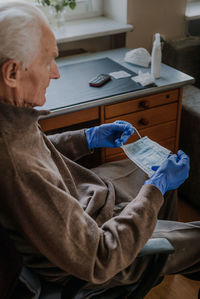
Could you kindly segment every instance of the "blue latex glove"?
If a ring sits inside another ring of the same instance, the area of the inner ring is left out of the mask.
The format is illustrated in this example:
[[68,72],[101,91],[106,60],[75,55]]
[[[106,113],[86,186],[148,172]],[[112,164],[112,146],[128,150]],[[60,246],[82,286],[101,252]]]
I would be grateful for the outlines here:
[[161,192],[163,196],[166,191],[176,189],[188,178],[189,174],[189,157],[181,150],[179,150],[175,156],[175,154],[171,155],[164,161],[160,167],[154,166],[156,167],[152,167],[152,169],[157,171],[143,184],[151,184],[155,186],[161,191]]
[[88,144],[89,149],[97,148],[100,147],[113,147],[111,148],[119,147],[125,143],[128,139],[134,132],[134,127],[129,123],[125,121],[115,121],[115,122],[108,124],[104,124],[90,128],[85,130],[86,137]]

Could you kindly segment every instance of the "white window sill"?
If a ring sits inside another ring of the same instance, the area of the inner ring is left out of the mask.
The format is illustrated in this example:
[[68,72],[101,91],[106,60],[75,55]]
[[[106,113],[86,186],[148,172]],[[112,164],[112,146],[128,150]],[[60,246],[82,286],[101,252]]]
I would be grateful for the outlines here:
[[186,19],[187,20],[191,20],[200,19],[200,1],[196,2],[188,3],[187,6],[185,15]]
[[128,24],[123,24],[112,19],[111,19],[104,17],[96,17],[94,18],[86,19],[71,21],[66,22],[65,25],[59,28],[53,29],[53,31],[55,35],[57,43],[60,44],[66,42],[76,41],[91,38],[98,37],[115,34],[121,33],[128,32],[133,30],[133,26]]

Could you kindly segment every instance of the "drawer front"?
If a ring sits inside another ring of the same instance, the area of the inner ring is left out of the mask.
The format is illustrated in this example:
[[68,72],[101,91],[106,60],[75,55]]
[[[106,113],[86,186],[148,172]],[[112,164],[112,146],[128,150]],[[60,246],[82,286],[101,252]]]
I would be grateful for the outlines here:
[[[152,140],[157,142],[162,145],[163,145],[166,140],[175,140],[176,132],[176,121],[172,121],[167,123],[161,124],[157,126],[146,128],[139,131],[139,132],[142,137],[147,136],[152,139]],[[124,151],[120,148],[106,148],[105,151],[106,156],[122,154],[123,152]],[[127,143],[130,143],[135,141],[139,139],[139,138],[136,132],[129,138],[129,139]],[[171,146],[170,144],[170,148],[171,150]]]
[[166,104],[178,101],[178,96],[179,94],[177,89],[169,91],[137,99],[134,99],[110,105],[105,106],[105,119],[113,118],[114,117],[125,114],[133,112],[147,110],[147,109]]
[[96,108],[92,108],[85,110],[83,110],[66,114],[50,118],[45,119],[41,119],[39,122],[43,131],[53,130],[54,129],[61,128],[74,125],[85,122],[95,120],[99,118],[99,111],[98,107],[94,107]]
[[171,138],[173,139],[169,139],[161,141],[160,144],[161,145],[165,147],[170,150],[171,150],[172,153],[175,153],[175,138]]
[[161,123],[168,122],[174,120],[176,120],[178,106],[177,102],[172,104],[166,105],[140,112],[127,114],[128,115],[123,115],[118,118],[114,118],[107,120],[105,120],[105,123],[114,122],[112,121],[119,120],[124,120],[131,123],[135,127],[139,130],[148,127],[157,125]]

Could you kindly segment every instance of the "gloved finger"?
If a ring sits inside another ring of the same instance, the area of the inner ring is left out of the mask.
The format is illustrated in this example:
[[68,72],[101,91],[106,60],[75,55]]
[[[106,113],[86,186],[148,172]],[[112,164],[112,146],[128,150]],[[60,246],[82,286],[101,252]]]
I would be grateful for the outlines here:
[[184,159],[189,160],[189,156],[186,154],[181,150],[180,149],[177,153],[177,155],[179,158],[180,159]]
[[131,125],[132,126],[129,122],[122,120],[117,120],[113,123],[128,125]]
[[122,120],[117,120],[113,123],[123,124],[127,122]]
[[152,166],[152,170],[155,171],[160,167],[158,166]]
[[178,169],[182,171],[184,168],[187,173],[187,177],[188,176],[190,167],[189,158],[186,154],[182,155],[180,159],[178,156],[178,154],[176,155],[172,155],[171,160],[170,158],[171,162],[175,165],[172,167],[176,167],[177,171]]
[[183,158],[183,155],[179,161],[178,160],[178,165],[182,166],[181,167],[185,166],[183,167],[188,167],[189,170],[190,164],[190,160],[188,156],[184,156]]
[[122,134],[120,138],[119,139],[122,144],[126,143],[129,138],[131,135],[132,134]]
[[178,156],[185,155],[185,154],[182,150],[178,150],[177,154]]
[[121,147],[123,144],[119,138],[118,138],[113,142],[115,143],[115,147]]
[[119,125],[119,128],[125,132],[123,133],[129,134],[127,135],[132,135],[134,132],[134,127],[128,122],[120,120],[115,121],[113,124],[115,124]]
[[112,132],[116,134],[120,132],[122,134],[126,132],[127,130],[127,125],[125,124],[119,124],[113,123],[110,127],[112,131]]
[[125,130],[122,134],[121,133],[120,139],[122,143],[125,143],[134,132],[134,128],[132,126],[126,129]]
[[131,125],[127,125],[125,128],[123,133],[122,136],[125,136],[126,135],[130,137],[134,132],[135,130],[133,126]]
[[189,167],[190,160],[189,156],[184,153],[183,151],[179,150],[177,153],[177,163],[182,166],[184,165]]
[[126,135],[122,134],[120,138],[116,138],[115,141],[115,145],[118,147],[122,146],[125,142],[129,139],[130,135]]
[[168,161],[174,161],[172,162],[177,163],[179,159],[177,155],[175,154],[170,154],[170,156],[166,159],[166,163]]
[[132,126],[128,128],[127,133],[129,136],[133,134],[135,131],[134,127]]

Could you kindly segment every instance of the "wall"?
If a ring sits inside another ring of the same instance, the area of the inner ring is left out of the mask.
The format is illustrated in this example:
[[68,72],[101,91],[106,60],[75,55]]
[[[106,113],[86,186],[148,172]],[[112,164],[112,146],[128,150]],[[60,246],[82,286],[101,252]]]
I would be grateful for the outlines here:
[[134,30],[126,34],[126,45],[124,42],[124,35],[114,35],[110,37],[106,36],[99,39],[98,38],[68,43],[59,48],[62,51],[67,55],[66,50],[76,50],[93,52],[97,51],[101,51],[118,47],[125,47],[132,48],[145,47],[150,53],[152,48],[153,36],[156,32],[160,33],[168,40],[183,37],[187,33],[186,26],[185,15],[186,1],[188,0],[104,0],[104,9],[103,14],[108,17],[110,17],[120,22],[134,25]]
[[186,0],[128,0],[127,7],[127,23],[132,24],[134,28],[133,32],[128,33],[127,36],[126,46],[130,48],[134,48],[143,47],[150,51],[152,47],[153,35],[154,33],[158,32],[164,36],[168,40],[185,36],[186,30],[186,25],[184,17],[185,13],[186,4]]
[[103,3],[104,9],[103,15],[104,13],[104,15],[122,23],[125,24],[127,23],[127,0],[104,0],[104,5]]

